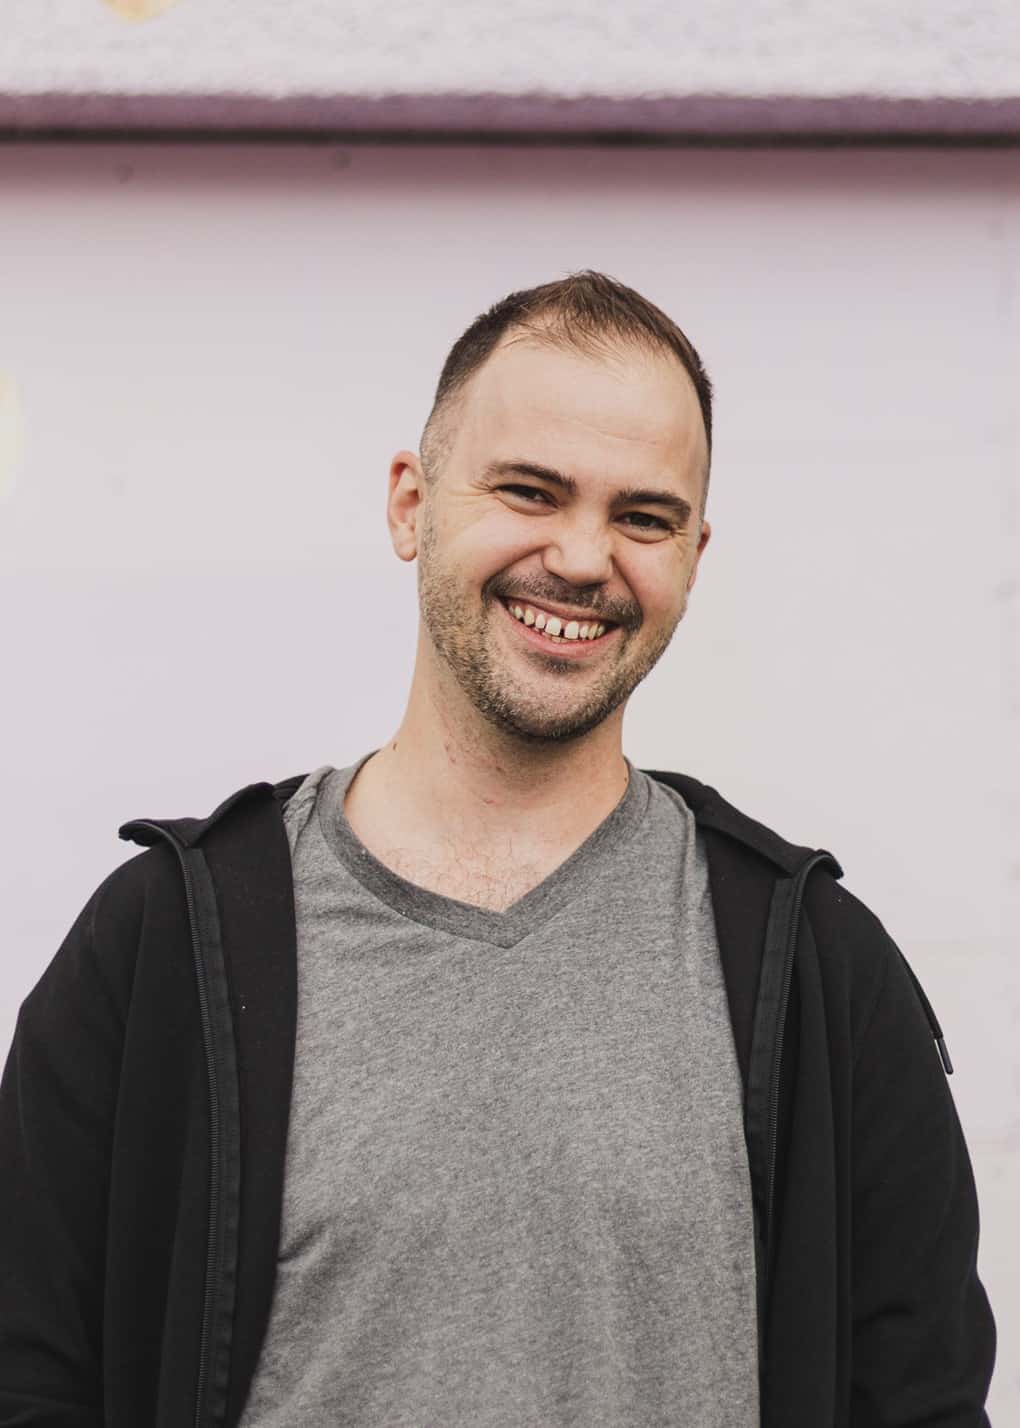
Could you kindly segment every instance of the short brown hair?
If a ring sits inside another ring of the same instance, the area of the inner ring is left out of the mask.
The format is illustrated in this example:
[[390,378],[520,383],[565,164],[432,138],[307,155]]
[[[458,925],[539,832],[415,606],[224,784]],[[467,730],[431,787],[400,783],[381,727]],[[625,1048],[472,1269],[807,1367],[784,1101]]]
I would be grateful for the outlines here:
[[530,289],[512,292],[476,318],[451,348],[442,369],[432,406],[421,439],[422,460],[428,480],[437,475],[448,455],[453,439],[452,418],[455,399],[509,330],[519,328],[541,341],[595,355],[605,354],[615,343],[630,342],[655,352],[674,353],[694,385],[703,418],[708,454],[705,476],[706,496],[712,444],[712,386],[698,353],[683,331],[659,308],[631,288],[605,274],[588,269]]

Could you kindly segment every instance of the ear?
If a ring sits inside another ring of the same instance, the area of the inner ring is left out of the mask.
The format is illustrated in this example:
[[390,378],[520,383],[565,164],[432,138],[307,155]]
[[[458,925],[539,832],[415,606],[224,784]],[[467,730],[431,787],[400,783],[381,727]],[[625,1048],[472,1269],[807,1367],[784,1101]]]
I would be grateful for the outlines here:
[[407,561],[415,559],[418,549],[417,521],[421,502],[425,494],[426,482],[419,455],[409,450],[401,450],[393,458],[389,473],[389,491],[387,503],[387,520],[394,550],[400,559]]
[[695,583],[700,560],[703,552],[706,547],[711,536],[711,526],[709,522],[703,520],[702,528],[693,565],[687,582],[686,589],[689,594]]

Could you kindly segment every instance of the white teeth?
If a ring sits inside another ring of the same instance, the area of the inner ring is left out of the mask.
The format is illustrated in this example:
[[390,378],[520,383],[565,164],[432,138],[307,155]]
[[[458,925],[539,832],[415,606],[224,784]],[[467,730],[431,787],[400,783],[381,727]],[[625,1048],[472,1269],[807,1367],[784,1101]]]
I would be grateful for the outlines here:
[[581,623],[576,620],[563,621],[560,617],[548,615],[541,611],[537,612],[529,606],[514,604],[507,606],[513,615],[523,623],[545,633],[558,641],[583,639],[591,640],[602,636],[608,627],[603,623]]

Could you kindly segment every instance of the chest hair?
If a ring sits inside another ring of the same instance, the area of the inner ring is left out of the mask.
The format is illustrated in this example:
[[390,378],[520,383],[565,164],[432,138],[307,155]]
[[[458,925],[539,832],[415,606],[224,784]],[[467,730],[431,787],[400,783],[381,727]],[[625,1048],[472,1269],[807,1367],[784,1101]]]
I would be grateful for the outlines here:
[[469,859],[448,854],[440,857],[432,856],[422,851],[403,848],[388,848],[376,855],[390,870],[419,887],[434,893],[491,911],[504,911],[542,882],[563,862],[566,855],[551,854],[544,860],[505,856],[484,859],[475,852]]

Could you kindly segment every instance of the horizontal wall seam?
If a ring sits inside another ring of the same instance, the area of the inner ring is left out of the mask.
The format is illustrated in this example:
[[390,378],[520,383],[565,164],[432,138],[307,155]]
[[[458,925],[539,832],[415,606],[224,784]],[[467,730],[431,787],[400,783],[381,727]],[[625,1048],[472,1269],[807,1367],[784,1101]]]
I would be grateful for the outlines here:
[[46,130],[111,130],[180,132],[323,133],[375,136],[595,136],[649,138],[784,136],[939,136],[982,139],[1020,137],[1020,98],[888,98],[876,95],[747,97],[738,95],[604,96],[563,97],[544,94],[467,94],[307,95],[106,93],[18,93],[0,92],[0,129],[23,134]]

